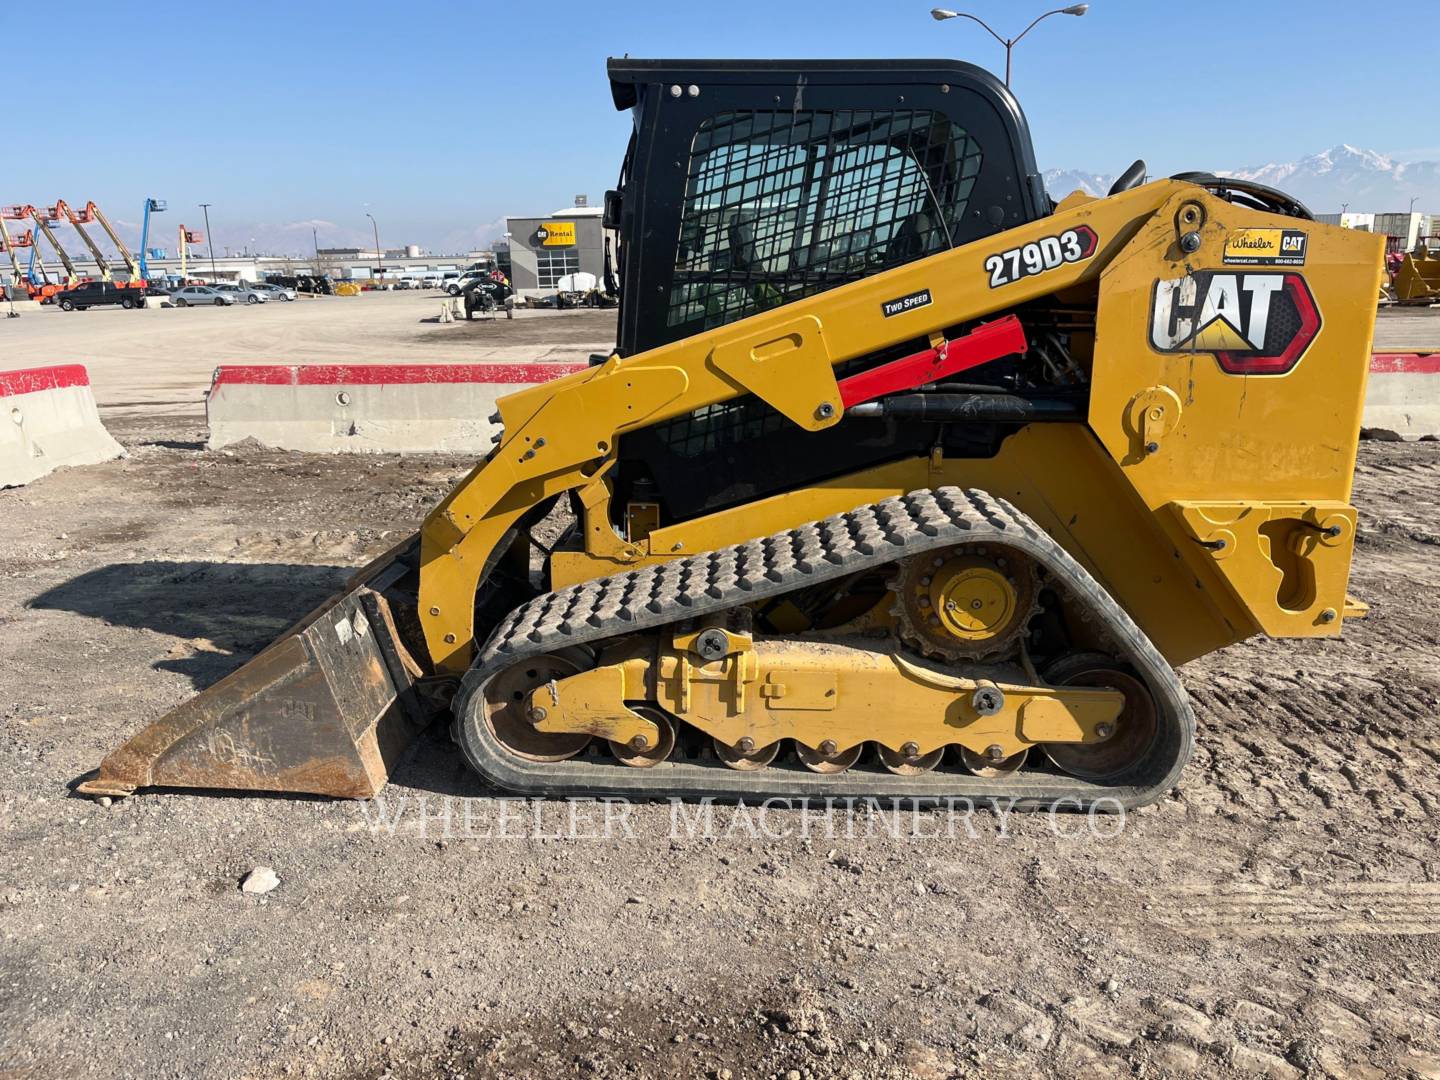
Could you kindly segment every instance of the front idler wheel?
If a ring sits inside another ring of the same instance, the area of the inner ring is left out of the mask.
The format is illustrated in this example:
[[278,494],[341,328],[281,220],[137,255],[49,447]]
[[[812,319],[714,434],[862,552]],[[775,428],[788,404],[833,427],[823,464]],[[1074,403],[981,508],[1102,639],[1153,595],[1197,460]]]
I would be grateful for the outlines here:
[[500,673],[486,686],[482,707],[484,722],[498,742],[514,756],[533,762],[556,762],[568,759],[581,752],[591,740],[588,733],[537,731],[525,705],[531,693],[553,679],[562,679],[582,671],[583,657],[571,655],[568,651],[523,661]]
[[1143,683],[1128,667],[1102,654],[1082,653],[1060,658],[1043,673],[1046,681],[1054,685],[1086,686],[1118,690],[1123,694],[1125,701],[1122,711],[1110,732],[1095,743],[1044,743],[1045,753],[1059,769],[1077,778],[1094,781],[1110,781],[1121,776],[1144,759],[1156,740],[1159,724],[1158,709],[1153,697]]

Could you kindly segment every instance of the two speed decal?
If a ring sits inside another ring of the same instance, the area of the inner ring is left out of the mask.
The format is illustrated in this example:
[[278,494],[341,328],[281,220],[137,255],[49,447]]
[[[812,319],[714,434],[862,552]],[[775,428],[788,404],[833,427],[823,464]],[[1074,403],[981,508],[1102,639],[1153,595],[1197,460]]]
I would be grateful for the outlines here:
[[1092,257],[1099,242],[1096,233],[1087,224],[988,257],[984,261],[984,268],[990,275],[989,282],[990,288],[997,288],[1059,267],[1066,264],[1079,262]]

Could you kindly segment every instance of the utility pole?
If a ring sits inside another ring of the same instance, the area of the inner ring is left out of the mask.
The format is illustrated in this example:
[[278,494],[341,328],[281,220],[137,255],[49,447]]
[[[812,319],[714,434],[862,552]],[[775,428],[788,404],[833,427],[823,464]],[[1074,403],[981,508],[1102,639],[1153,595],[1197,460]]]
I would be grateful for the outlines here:
[[218,279],[218,272],[216,269],[214,252],[213,237],[208,219],[208,208],[211,204],[207,203],[199,204],[204,212],[204,217],[206,225],[206,236],[209,247],[209,253],[212,270],[212,279]]
[[367,211],[366,216],[371,220],[374,231],[374,236],[378,262],[378,271],[382,276],[384,272],[383,254],[378,237],[378,225],[373,215]]

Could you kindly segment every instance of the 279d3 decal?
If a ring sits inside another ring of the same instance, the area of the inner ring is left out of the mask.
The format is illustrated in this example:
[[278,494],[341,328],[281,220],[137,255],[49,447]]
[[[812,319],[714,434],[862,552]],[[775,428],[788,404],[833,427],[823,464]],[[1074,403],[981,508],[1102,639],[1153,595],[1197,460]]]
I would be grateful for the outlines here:
[[1021,246],[988,256],[983,265],[988,274],[990,287],[995,288],[1069,264],[1079,262],[1092,257],[1098,245],[1098,237],[1089,225],[1082,225],[1053,236],[1048,236]]
[[1180,278],[1159,280],[1155,283],[1150,324],[1150,344],[1161,353],[1213,353],[1221,369],[1230,374],[1257,375],[1282,375],[1293,369],[1320,330],[1320,311],[1303,276],[1295,272],[1241,273],[1206,270]]

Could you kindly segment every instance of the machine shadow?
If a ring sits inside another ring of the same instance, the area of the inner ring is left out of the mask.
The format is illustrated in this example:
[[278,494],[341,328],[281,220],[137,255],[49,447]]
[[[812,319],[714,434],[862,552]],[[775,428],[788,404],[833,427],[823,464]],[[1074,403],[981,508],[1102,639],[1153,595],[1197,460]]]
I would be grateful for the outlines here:
[[36,597],[26,606],[33,609],[68,611],[118,626],[146,629],[175,638],[167,655],[154,662],[155,669],[179,673],[189,678],[197,691],[205,689],[250,659],[290,626],[339,590],[354,568],[334,565],[154,561],[116,564],[84,573]]

